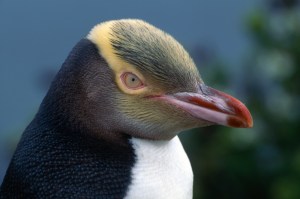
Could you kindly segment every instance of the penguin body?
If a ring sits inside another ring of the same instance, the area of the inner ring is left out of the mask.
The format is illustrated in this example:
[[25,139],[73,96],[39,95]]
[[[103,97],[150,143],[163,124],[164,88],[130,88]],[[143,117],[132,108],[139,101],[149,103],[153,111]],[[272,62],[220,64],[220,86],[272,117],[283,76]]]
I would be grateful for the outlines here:
[[[117,145],[104,141],[96,141],[78,134],[68,135],[60,135],[66,132],[54,131],[46,128],[30,129],[35,127],[29,127],[25,133],[18,147],[23,149],[16,152],[13,158],[13,162],[9,167],[1,189],[1,197],[6,198],[123,198],[126,194],[129,185],[131,181],[131,170],[135,160],[133,149],[129,143],[127,138],[124,138],[124,145]],[[43,136],[33,135],[33,132],[44,132]],[[29,129],[31,136],[27,134]],[[46,147],[40,145],[42,144],[48,145]]]
[[87,37],[79,42],[73,49],[53,81],[34,119],[25,130],[14,154],[0,189],[0,198],[88,198],[119,199],[158,198],[187,199],[192,198],[193,173],[188,159],[177,135],[182,130],[214,124],[219,124],[234,127],[252,127],[252,119],[248,109],[235,98],[209,87],[204,84],[193,61],[185,50],[174,38],[151,25],[139,20],[128,19],[105,22],[94,27]]

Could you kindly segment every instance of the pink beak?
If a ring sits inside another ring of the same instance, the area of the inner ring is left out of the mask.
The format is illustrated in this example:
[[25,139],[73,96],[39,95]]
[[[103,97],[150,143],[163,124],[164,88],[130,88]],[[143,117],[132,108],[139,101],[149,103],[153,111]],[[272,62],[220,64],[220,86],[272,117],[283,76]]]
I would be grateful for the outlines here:
[[209,87],[201,83],[200,87],[199,92],[196,93],[182,92],[171,95],[164,95],[156,97],[161,99],[181,109],[197,119],[208,121],[212,123],[231,127],[242,128],[249,128],[253,126],[253,122],[252,117],[249,111],[244,104],[235,98],[227,94],[217,90]]

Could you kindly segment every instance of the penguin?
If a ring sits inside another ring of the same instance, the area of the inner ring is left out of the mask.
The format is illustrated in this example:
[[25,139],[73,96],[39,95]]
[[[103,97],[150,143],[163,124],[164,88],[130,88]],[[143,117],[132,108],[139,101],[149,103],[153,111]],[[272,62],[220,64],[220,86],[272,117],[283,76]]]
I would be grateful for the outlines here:
[[136,19],[121,19],[100,23],[93,28],[86,37],[79,41],[72,50],[55,77],[34,118],[24,131],[8,168],[0,189],[0,198],[60,198],[143,199],[152,198],[191,199],[193,194],[193,174],[190,162],[177,135],[181,131],[215,124],[239,128],[252,128],[253,122],[250,112],[242,102],[229,95],[205,85],[194,62],[182,45],[170,35],[142,20]]

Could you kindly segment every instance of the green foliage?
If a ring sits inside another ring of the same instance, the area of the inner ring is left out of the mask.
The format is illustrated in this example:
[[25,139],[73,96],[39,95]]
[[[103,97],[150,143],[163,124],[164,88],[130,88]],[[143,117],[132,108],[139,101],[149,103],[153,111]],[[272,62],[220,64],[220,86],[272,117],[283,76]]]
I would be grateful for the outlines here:
[[[287,6],[283,3],[281,7],[267,9],[254,12],[247,18],[247,28],[253,43],[253,48],[245,62],[246,66],[239,75],[239,81],[234,83],[239,85],[235,95],[246,99],[245,103],[251,112],[254,119],[254,127],[250,129],[233,129],[225,127],[209,127],[195,130],[187,136],[182,137],[191,160],[195,176],[194,198],[209,198],[214,199],[219,198],[242,199],[265,199],[269,198],[278,199],[300,199],[300,193],[300,113],[300,12],[298,7],[289,0]],[[216,82],[217,88],[229,87],[230,74],[223,71],[217,66],[213,70],[219,69],[211,75],[209,82]]]

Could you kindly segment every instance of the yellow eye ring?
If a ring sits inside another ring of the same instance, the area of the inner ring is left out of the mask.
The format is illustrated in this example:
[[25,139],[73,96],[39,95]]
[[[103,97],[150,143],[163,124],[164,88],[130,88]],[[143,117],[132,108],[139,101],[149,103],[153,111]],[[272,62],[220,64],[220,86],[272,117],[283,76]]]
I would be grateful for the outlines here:
[[138,76],[130,72],[123,72],[125,73],[121,74],[121,79],[123,84],[129,89],[136,90],[144,87],[144,83],[142,82]]

